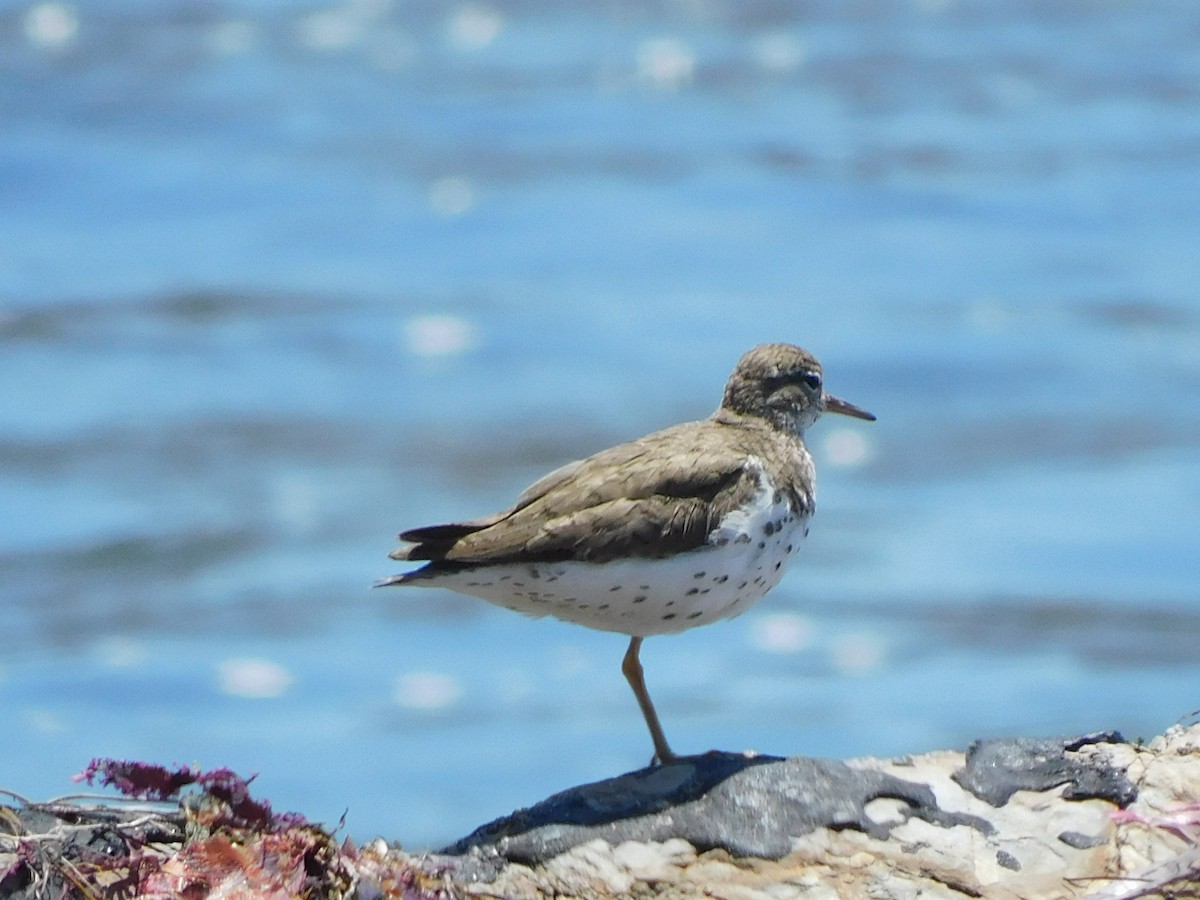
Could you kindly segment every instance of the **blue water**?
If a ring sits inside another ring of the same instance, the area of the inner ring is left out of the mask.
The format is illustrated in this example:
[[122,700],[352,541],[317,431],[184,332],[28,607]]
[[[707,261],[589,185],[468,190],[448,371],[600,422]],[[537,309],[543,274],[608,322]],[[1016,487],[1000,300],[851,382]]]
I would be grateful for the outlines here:
[[712,411],[735,358],[760,340],[794,340],[824,360],[830,390],[877,413],[877,424],[823,420],[809,434],[821,475],[820,509],[799,561],[770,598],[742,618],[645,645],[647,677],[674,746],[839,756],[910,753],[986,737],[1114,729],[1149,737],[1200,705],[1200,7],[1188,0],[1119,5],[918,0],[910,3],[612,2],[543,8],[523,3],[133,4],[0,3],[0,773],[0,786],[40,799],[62,793],[93,755],[256,771],[263,796],[363,839],[380,834],[417,848],[436,845],[553,791],[643,765],[650,741],[618,668],[624,640],[434,592],[372,591],[398,529],[498,510],[544,470],[628,437]]

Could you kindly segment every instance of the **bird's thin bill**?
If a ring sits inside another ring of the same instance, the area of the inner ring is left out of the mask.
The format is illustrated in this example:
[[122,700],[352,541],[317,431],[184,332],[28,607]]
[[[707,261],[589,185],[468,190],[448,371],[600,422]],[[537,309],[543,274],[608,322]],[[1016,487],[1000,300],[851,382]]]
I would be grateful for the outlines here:
[[825,411],[846,415],[870,421],[875,421],[877,416],[865,410],[846,401],[831,395],[825,395]]

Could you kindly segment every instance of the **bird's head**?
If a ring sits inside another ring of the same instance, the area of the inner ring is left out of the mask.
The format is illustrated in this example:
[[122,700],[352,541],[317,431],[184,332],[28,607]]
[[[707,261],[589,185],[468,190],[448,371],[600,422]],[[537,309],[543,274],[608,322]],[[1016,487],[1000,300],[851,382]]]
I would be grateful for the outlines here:
[[726,410],[740,416],[765,419],[781,430],[802,434],[825,411],[873,421],[874,415],[825,391],[822,368],[817,359],[807,351],[790,343],[760,344],[742,356],[727,383],[718,416]]

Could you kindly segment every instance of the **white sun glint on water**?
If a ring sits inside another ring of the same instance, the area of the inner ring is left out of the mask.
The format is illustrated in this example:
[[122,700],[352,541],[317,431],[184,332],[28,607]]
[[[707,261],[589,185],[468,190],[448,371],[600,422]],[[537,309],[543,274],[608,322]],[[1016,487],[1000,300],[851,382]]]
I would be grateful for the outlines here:
[[806,61],[806,50],[799,40],[787,34],[776,33],[766,35],[757,40],[753,47],[753,55],[757,63],[764,69],[772,72],[783,73],[798,69]]
[[637,69],[640,77],[654,87],[661,90],[676,90],[691,83],[694,77],[696,65],[696,59],[694,51],[682,41],[671,38],[658,38],[645,41],[637,49]]
[[59,735],[70,731],[68,724],[55,712],[40,708],[25,711],[25,726],[35,733],[45,735]]
[[124,636],[112,636],[101,640],[96,643],[94,650],[100,661],[104,666],[115,669],[136,667],[147,661],[148,655],[146,647],[140,642],[132,638]]
[[471,323],[462,317],[446,314],[426,314],[412,317],[406,320],[402,327],[404,348],[414,355],[430,358],[450,356],[463,353],[474,348],[477,342],[475,330]]
[[792,612],[781,612],[769,614],[758,615],[748,621],[750,632],[749,637],[752,644],[758,649],[772,653],[784,654],[801,652],[811,647],[814,642],[815,632],[813,624],[807,617]]
[[269,660],[258,658],[232,658],[219,662],[217,669],[220,688],[223,693],[233,696],[259,699],[279,697],[289,689],[295,679],[285,668]]
[[257,34],[255,26],[249,21],[237,19],[230,19],[215,24],[208,30],[207,41],[210,48],[217,55],[230,56],[246,53],[253,49],[256,42]]
[[396,703],[404,708],[429,711],[445,709],[454,706],[462,698],[463,690],[460,682],[452,676],[436,672],[408,672],[396,679],[392,697]]
[[347,49],[362,38],[364,31],[363,23],[345,10],[334,8],[310,13],[302,18],[298,25],[299,39],[302,44],[312,50],[329,52]]
[[823,440],[824,461],[831,465],[849,468],[860,466],[869,460],[873,454],[870,442],[860,431],[850,428],[836,428],[826,433]]
[[77,36],[79,28],[79,19],[75,7],[69,4],[53,2],[35,4],[27,12],[24,19],[24,28],[25,34],[30,43],[43,48],[53,50],[62,49],[70,45]]
[[381,18],[388,13],[391,3],[387,0],[349,0],[345,2],[315,10],[302,16],[297,23],[297,38],[302,45],[313,51],[332,53],[344,51],[362,44],[379,31]]
[[431,209],[435,214],[447,218],[456,217],[468,212],[476,203],[475,190],[470,180],[461,176],[445,176],[432,181],[428,190],[428,201]]
[[866,676],[874,673],[886,663],[887,649],[883,640],[876,635],[863,633],[843,634],[833,640],[830,646],[830,660],[833,666],[840,674],[854,676]]
[[498,37],[504,27],[504,21],[500,13],[488,7],[476,4],[467,4],[459,9],[450,19],[447,30],[450,43],[457,49],[464,51],[479,50],[491,43]]

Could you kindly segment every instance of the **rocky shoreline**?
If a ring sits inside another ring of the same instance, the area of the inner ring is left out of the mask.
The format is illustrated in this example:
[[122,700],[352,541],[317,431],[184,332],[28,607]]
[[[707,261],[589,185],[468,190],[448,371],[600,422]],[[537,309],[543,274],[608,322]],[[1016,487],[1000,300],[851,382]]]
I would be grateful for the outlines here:
[[230,773],[173,772],[139,764],[98,765],[107,782],[140,799],[98,802],[80,797],[37,804],[16,796],[0,806],[0,896],[7,897],[295,897],[579,897],[856,898],[1090,898],[1200,897],[1200,724],[1178,725],[1148,743],[1129,743],[1113,732],[1070,738],[975,742],[966,752],[945,750],[896,759],[827,760],[709,753],[570,789],[486,825],[438,853],[413,854],[380,840],[359,848],[294,814],[278,815],[250,797],[245,783]]

